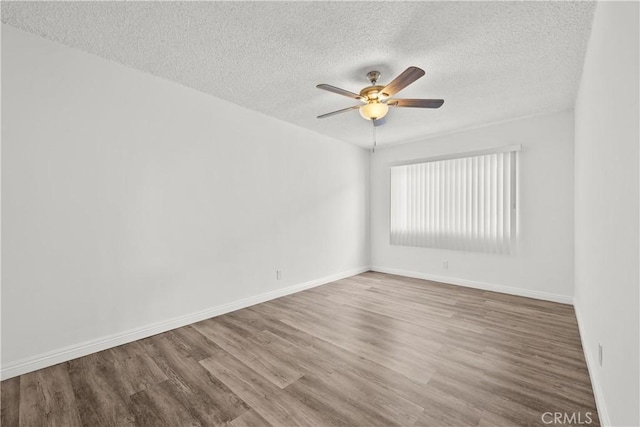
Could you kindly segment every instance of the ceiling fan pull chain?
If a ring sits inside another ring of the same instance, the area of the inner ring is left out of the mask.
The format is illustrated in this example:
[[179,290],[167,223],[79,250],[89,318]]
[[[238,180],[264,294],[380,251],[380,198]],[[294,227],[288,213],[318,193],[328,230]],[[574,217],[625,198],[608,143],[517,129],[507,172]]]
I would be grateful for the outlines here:
[[376,127],[374,121],[375,120],[371,120],[373,127],[373,144],[372,153],[375,153],[376,145],[377,145],[376,136]]

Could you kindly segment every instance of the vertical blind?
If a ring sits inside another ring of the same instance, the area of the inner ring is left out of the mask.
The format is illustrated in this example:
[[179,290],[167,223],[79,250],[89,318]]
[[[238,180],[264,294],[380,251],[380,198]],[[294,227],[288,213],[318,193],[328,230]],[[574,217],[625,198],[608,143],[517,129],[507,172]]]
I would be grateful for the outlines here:
[[510,253],[514,241],[516,229],[516,156],[519,146],[512,146],[486,153],[441,159],[425,160],[418,163],[391,166],[390,241],[392,245],[428,247],[497,253]]

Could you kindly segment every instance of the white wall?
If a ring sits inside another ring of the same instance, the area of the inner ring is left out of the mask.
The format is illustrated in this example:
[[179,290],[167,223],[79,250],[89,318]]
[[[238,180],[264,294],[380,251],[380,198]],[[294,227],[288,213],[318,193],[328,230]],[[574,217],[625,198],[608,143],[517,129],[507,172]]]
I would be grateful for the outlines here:
[[[371,156],[371,222],[372,264],[376,270],[392,272],[471,286],[477,286],[500,291],[566,302],[571,302],[573,289],[573,113],[569,111],[517,120],[439,137],[420,142],[382,149]],[[515,255],[501,255],[426,248],[394,246],[389,244],[389,163],[399,161],[508,145],[522,144],[522,150],[519,154],[519,243]],[[443,260],[449,261],[449,269],[443,269]]]
[[[2,250],[2,365],[5,369],[48,352],[152,325],[177,317],[336,274],[352,274],[368,263],[368,152],[364,150],[248,110],[198,92],[46,40],[2,24]],[[284,279],[276,282],[276,269],[283,269]]]
[[[580,322],[583,345],[588,358],[590,371],[599,409],[605,423],[620,426],[640,426],[639,409],[639,288],[639,143],[639,10],[638,3],[598,2],[576,107],[575,182],[576,186],[575,203],[576,214],[575,225],[575,274],[576,280],[575,303]],[[603,344],[603,366],[598,365],[598,343]]]

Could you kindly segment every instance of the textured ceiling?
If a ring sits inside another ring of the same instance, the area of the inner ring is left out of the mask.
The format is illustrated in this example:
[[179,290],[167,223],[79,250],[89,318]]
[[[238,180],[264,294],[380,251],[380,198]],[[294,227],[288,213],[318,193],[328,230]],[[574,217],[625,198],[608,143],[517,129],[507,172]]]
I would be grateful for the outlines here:
[[10,2],[2,1],[2,21],[10,25],[193,88],[335,138],[368,147],[372,140],[372,125],[360,117],[357,110],[318,121],[317,115],[357,104],[354,100],[314,88],[317,83],[327,83],[356,92],[368,84],[365,75],[372,68],[383,73],[379,83],[386,84],[411,64],[425,69],[427,75],[395,96],[402,98],[445,98],[445,105],[438,110],[395,108],[388,113],[386,124],[377,128],[378,145],[415,141],[433,135],[529,115],[573,108],[595,6],[594,2]]

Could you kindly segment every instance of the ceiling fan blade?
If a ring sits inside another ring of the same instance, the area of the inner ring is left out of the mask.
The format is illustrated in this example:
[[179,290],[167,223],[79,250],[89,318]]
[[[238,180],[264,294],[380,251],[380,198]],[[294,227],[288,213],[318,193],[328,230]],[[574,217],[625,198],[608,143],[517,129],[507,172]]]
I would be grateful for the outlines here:
[[438,108],[442,106],[445,100],[439,99],[395,99],[388,102],[389,106],[401,107],[420,108]]
[[345,96],[350,98],[357,99],[361,99],[360,95],[340,88],[327,84],[318,84],[316,87],[324,90]]
[[360,108],[360,105],[355,105],[357,106],[354,106],[335,111],[318,116],[316,117],[319,119],[328,117],[342,113],[347,112],[347,111]]
[[398,92],[418,79],[425,75],[425,71],[417,67],[411,66],[403,72],[384,88],[381,92],[387,95],[387,96],[391,96]]

